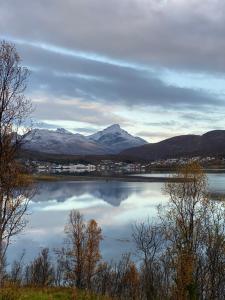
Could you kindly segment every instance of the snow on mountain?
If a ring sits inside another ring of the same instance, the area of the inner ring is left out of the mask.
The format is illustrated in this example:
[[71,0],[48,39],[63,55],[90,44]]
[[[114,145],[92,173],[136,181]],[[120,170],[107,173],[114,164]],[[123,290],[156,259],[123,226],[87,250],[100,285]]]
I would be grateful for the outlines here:
[[63,128],[57,128],[55,132],[57,133],[66,134],[71,134],[69,135],[73,134],[69,131]]
[[58,129],[55,131],[44,129],[35,129],[26,137],[24,147],[25,149],[34,151],[54,154],[77,155],[84,155],[99,154],[97,155],[106,154],[109,150],[93,141],[89,141],[86,137],[80,134],[74,134],[66,130]]
[[146,144],[147,142],[142,139],[138,137],[134,137],[124,130],[117,124],[116,124],[94,134],[89,136],[85,136],[77,133],[75,134],[63,128],[59,128],[55,131],[46,129],[35,129],[26,137],[25,142],[24,148],[28,150],[55,154],[78,155],[94,155],[109,154],[118,153],[126,149]]
[[148,143],[146,141],[138,137],[133,136],[126,131],[121,128],[119,124],[115,124],[111,126],[110,126],[105,129],[94,134],[89,136],[88,139],[96,142],[106,147],[109,147],[113,153],[118,153],[123,150],[134,147],[143,145]]

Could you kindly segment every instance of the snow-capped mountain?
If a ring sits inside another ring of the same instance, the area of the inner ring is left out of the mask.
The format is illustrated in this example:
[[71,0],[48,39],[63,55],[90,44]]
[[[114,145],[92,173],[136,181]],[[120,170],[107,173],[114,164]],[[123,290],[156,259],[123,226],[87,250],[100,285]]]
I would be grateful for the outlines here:
[[126,149],[142,145],[147,144],[147,142],[139,137],[137,137],[133,136],[126,131],[121,128],[119,124],[115,124],[105,129],[94,134],[89,136],[89,140],[97,142],[97,143],[106,147],[110,148],[113,153],[117,153],[125,149]]
[[27,136],[25,140],[24,147],[26,150],[30,150],[40,152],[56,154],[75,155],[89,155],[94,154],[99,155],[107,153],[107,149],[99,145],[93,141],[89,141],[86,137],[80,134],[74,134],[70,132],[63,129],[58,129],[55,131],[44,129],[35,129]]
[[98,155],[113,154],[121,152],[121,151],[129,148],[146,144],[147,142],[137,137],[132,136],[124,130],[120,128],[120,126],[116,124],[94,134],[89,136],[85,136],[78,133],[74,134],[72,132],[68,131],[63,128],[59,128],[55,131],[46,129],[34,129],[25,139],[24,148],[27,150],[54,154],[77,155]]

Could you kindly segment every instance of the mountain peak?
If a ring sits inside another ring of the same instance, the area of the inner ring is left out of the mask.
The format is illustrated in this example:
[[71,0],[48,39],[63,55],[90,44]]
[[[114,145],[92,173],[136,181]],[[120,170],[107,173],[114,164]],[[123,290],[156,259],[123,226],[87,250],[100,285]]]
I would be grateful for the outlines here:
[[63,128],[57,128],[56,132],[58,133],[65,134],[73,134],[71,132]]
[[140,138],[133,136],[126,131],[121,128],[119,124],[114,124],[94,134],[89,136],[89,139],[94,141],[104,146],[109,148],[113,152],[118,152],[122,149],[126,149],[131,148],[135,146],[139,146],[147,143],[147,142]]
[[119,124],[114,124],[108,127],[103,130],[105,132],[112,132],[121,131],[122,130]]

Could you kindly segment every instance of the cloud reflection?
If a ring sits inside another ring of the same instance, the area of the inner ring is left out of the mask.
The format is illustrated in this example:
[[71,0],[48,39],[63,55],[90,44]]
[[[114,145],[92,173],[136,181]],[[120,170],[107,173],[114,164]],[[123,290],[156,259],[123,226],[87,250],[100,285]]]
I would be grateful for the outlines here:
[[151,183],[133,182],[129,183],[121,182],[103,182],[50,182],[42,183],[39,187],[39,191],[32,201],[30,207],[29,225],[24,233],[10,248],[9,259],[15,258],[23,249],[25,244],[27,249],[27,259],[30,259],[39,251],[40,247],[50,247],[51,249],[62,246],[64,235],[64,226],[67,220],[70,209],[79,209],[86,219],[95,218],[103,230],[104,240],[102,244],[102,249],[103,257],[109,260],[118,257],[125,252],[133,252],[134,248],[130,240],[132,224],[136,221],[151,216],[153,219],[157,214],[156,206],[160,203],[166,201],[166,197],[161,193],[161,183]]

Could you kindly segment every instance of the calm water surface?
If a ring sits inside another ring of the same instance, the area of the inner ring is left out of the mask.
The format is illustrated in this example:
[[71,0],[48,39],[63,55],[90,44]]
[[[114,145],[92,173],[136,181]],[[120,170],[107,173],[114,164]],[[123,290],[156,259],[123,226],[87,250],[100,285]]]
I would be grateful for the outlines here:
[[[102,250],[103,258],[109,260],[119,258],[123,252],[130,252],[134,253],[134,246],[131,241],[131,237],[132,225],[137,221],[149,218],[153,219],[157,219],[157,205],[166,203],[168,198],[162,191],[163,183],[132,182],[128,183],[124,182],[108,181],[86,182],[64,182],[44,182],[39,184],[37,193],[30,203],[29,210],[29,222],[25,232],[18,237],[13,242],[9,249],[9,262],[19,256],[24,248],[26,251],[26,259],[29,260],[39,252],[42,247],[48,247],[51,249],[62,246],[64,237],[64,229],[70,209],[77,209],[84,215],[87,220],[91,218],[95,218],[102,228],[104,237],[102,244]],[[225,173],[208,173],[210,191],[225,194]],[[156,176],[155,172],[144,176]],[[164,173],[164,177],[169,174]]]

